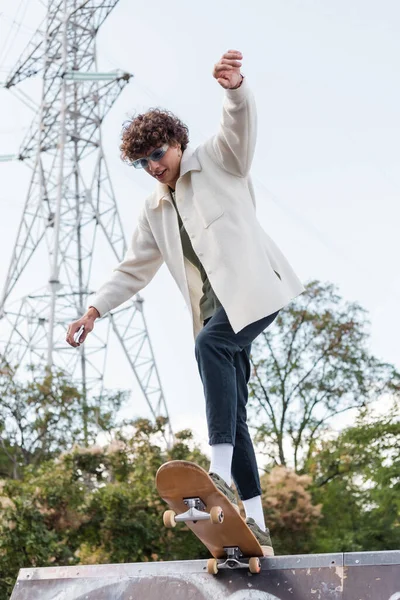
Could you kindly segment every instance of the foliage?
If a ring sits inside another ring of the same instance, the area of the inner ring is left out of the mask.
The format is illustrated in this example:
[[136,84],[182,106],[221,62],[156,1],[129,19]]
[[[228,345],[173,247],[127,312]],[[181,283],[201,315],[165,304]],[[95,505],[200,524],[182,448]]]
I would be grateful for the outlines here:
[[263,445],[269,462],[282,465],[292,465],[297,473],[306,472],[306,465],[318,440],[335,417],[353,409],[357,411],[368,406],[385,394],[400,395],[400,376],[391,365],[381,362],[368,352],[367,322],[364,309],[354,303],[345,303],[337,293],[333,285],[313,281],[307,285],[306,292],[280,312],[273,325],[258,338],[253,347],[253,373],[250,382],[250,400],[256,432],[255,441]]
[[[179,524],[173,532],[162,527],[162,514],[165,508],[155,489],[154,476],[159,466],[168,459],[188,459],[208,468],[208,461],[194,444],[191,431],[177,433],[175,445],[169,450],[160,446],[166,422],[161,418],[155,425],[144,419],[135,422],[135,427],[120,430],[112,442],[104,446],[79,447],[41,464],[25,466],[23,480],[3,480],[0,492],[0,600],[7,599],[19,567],[185,559],[207,557],[207,551],[185,526]],[[385,549],[397,548],[399,543],[400,485],[400,465],[397,450],[400,440],[400,422],[395,409],[380,419],[363,412],[355,425],[345,430],[338,436],[333,434],[317,443],[307,465],[309,475],[301,475],[286,467],[276,466],[261,478],[265,516],[277,554]]]
[[313,475],[313,501],[322,504],[322,516],[313,541],[314,552],[365,551],[398,549],[400,544],[400,460],[398,450],[400,446],[400,425],[399,414],[396,404],[385,415],[372,417],[367,411],[362,412],[354,425],[342,431],[339,435],[320,441],[314,450],[308,466],[309,470]]
[[14,372],[10,369],[0,372],[0,477],[10,477],[17,479],[21,477],[23,467],[30,465],[37,465],[55,456],[61,451],[71,447],[74,443],[83,444],[93,443],[100,429],[108,432],[116,425],[115,418],[125,394],[120,392],[104,395],[101,400],[101,404],[94,399],[91,406],[86,405],[83,397],[62,372],[52,372],[46,371],[36,374],[34,379],[28,382],[17,379]]
[[274,549],[276,554],[289,554],[306,553],[312,550],[311,541],[313,532],[317,527],[321,511],[321,505],[314,505],[311,493],[308,489],[312,483],[312,477],[305,475],[298,475],[291,469],[281,466],[276,466],[261,478],[263,504],[266,522],[271,532]]
[[26,467],[25,481],[8,480],[3,483],[0,495],[0,562],[0,599],[7,598],[19,568],[47,566],[58,564],[72,564],[76,561],[68,541],[71,531],[78,528],[82,517],[79,513],[79,506],[82,499],[82,494],[77,483],[72,481],[61,465],[52,462],[42,464],[39,468]]
[[207,468],[208,460],[193,443],[191,431],[177,433],[175,445],[170,450],[160,447],[167,422],[161,417],[155,425],[144,419],[136,421],[133,427],[120,429],[112,442],[105,446],[75,447],[70,451],[37,465],[32,464],[24,468],[22,481],[10,479],[3,481],[0,493],[0,600],[8,598],[19,567],[26,567],[107,562],[130,562],[163,559],[185,559],[189,556],[204,557],[208,554],[202,545],[185,526],[178,526],[174,532],[165,529],[162,524],[162,516],[165,506],[155,490],[154,477],[159,466],[169,459],[188,459]]
[[[261,479],[264,511],[276,553],[283,554],[398,549],[400,542],[400,423],[397,400],[400,392],[399,375],[391,365],[379,361],[368,353],[365,311],[356,304],[344,304],[331,285],[311,282],[302,296],[279,314],[272,328],[266,331],[254,345],[250,399],[257,441],[264,446],[268,460],[266,472]],[[184,524],[171,531],[161,525],[165,506],[155,490],[154,477],[159,466],[170,459],[187,459],[208,468],[208,460],[196,445],[189,429],[177,434],[172,448],[165,448],[166,419],[160,418],[155,424],[145,419],[121,423],[116,418],[124,393],[112,394],[89,405],[61,373],[43,373],[29,384],[18,382],[12,372],[0,371],[0,487],[0,600],[8,598],[19,567],[205,558],[209,553]],[[356,416],[352,425],[337,433],[331,428],[332,418],[352,409]],[[103,433],[104,445],[95,444],[100,429]],[[382,409],[377,416],[370,408],[378,402]]]

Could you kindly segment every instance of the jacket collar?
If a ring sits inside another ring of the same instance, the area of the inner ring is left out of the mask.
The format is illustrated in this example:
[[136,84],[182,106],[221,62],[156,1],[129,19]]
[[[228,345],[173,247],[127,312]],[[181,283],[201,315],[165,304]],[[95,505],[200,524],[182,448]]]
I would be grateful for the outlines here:
[[[195,149],[188,146],[185,150],[182,155],[180,167],[180,177],[181,177],[190,171],[201,171],[201,166],[196,153]],[[150,202],[150,208],[155,209],[159,206],[161,200],[165,199],[169,199],[170,195],[169,189],[168,185],[157,182],[156,189],[152,195]]]

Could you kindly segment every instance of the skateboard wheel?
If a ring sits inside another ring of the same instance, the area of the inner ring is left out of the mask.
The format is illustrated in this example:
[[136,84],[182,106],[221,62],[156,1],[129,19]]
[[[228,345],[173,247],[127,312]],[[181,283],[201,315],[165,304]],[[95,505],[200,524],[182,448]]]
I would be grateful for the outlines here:
[[254,574],[256,574],[260,573],[261,569],[261,565],[260,561],[258,557],[251,557],[249,561],[249,571]]
[[224,518],[224,514],[222,508],[217,506],[215,506],[211,508],[210,513],[210,519],[213,524],[219,524],[223,522]]
[[163,517],[164,526],[168,528],[172,528],[176,526],[176,523],[175,519],[176,513],[172,510],[168,510],[164,512]]
[[216,575],[218,572],[218,563],[216,559],[214,558],[210,558],[207,562],[207,572],[210,574]]

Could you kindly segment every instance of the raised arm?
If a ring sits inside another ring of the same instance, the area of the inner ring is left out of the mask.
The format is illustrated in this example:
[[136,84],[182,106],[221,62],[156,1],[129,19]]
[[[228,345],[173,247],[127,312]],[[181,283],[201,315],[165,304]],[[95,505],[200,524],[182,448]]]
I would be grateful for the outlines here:
[[226,90],[220,127],[216,135],[205,143],[208,151],[224,170],[234,175],[244,177],[249,173],[255,149],[257,128],[257,116],[254,98],[247,84],[246,80],[240,72],[242,55],[239,51],[230,50],[224,54],[220,60],[214,67],[213,75],[221,86]]
[[84,333],[80,339],[80,343],[84,342],[88,334],[93,328],[94,320],[120,305],[139,292],[151,281],[163,262],[162,256],[149,227],[146,217],[142,214],[132,237],[131,243],[122,262],[115,268],[111,277],[100,287],[95,296],[90,299],[90,307],[85,315],[69,326],[66,341],[75,347],[81,344],[74,342],[73,335],[84,325]]

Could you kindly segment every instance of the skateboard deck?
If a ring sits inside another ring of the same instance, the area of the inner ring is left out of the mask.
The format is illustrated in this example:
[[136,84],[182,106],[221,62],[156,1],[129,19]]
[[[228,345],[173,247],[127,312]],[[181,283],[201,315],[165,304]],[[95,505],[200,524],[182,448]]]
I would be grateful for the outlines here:
[[156,487],[161,497],[178,516],[188,511],[188,504],[184,504],[188,499],[199,498],[204,506],[203,510],[209,513],[213,507],[220,507],[223,512],[223,521],[215,524],[210,520],[185,521],[186,524],[207,548],[215,559],[227,558],[226,548],[239,548],[242,556],[248,558],[263,557],[262,549],[256,538],[230,501],[219,491],[206,471],[194,463],[181,460],[175,460],[163,464],[159,469],[156,475]]

